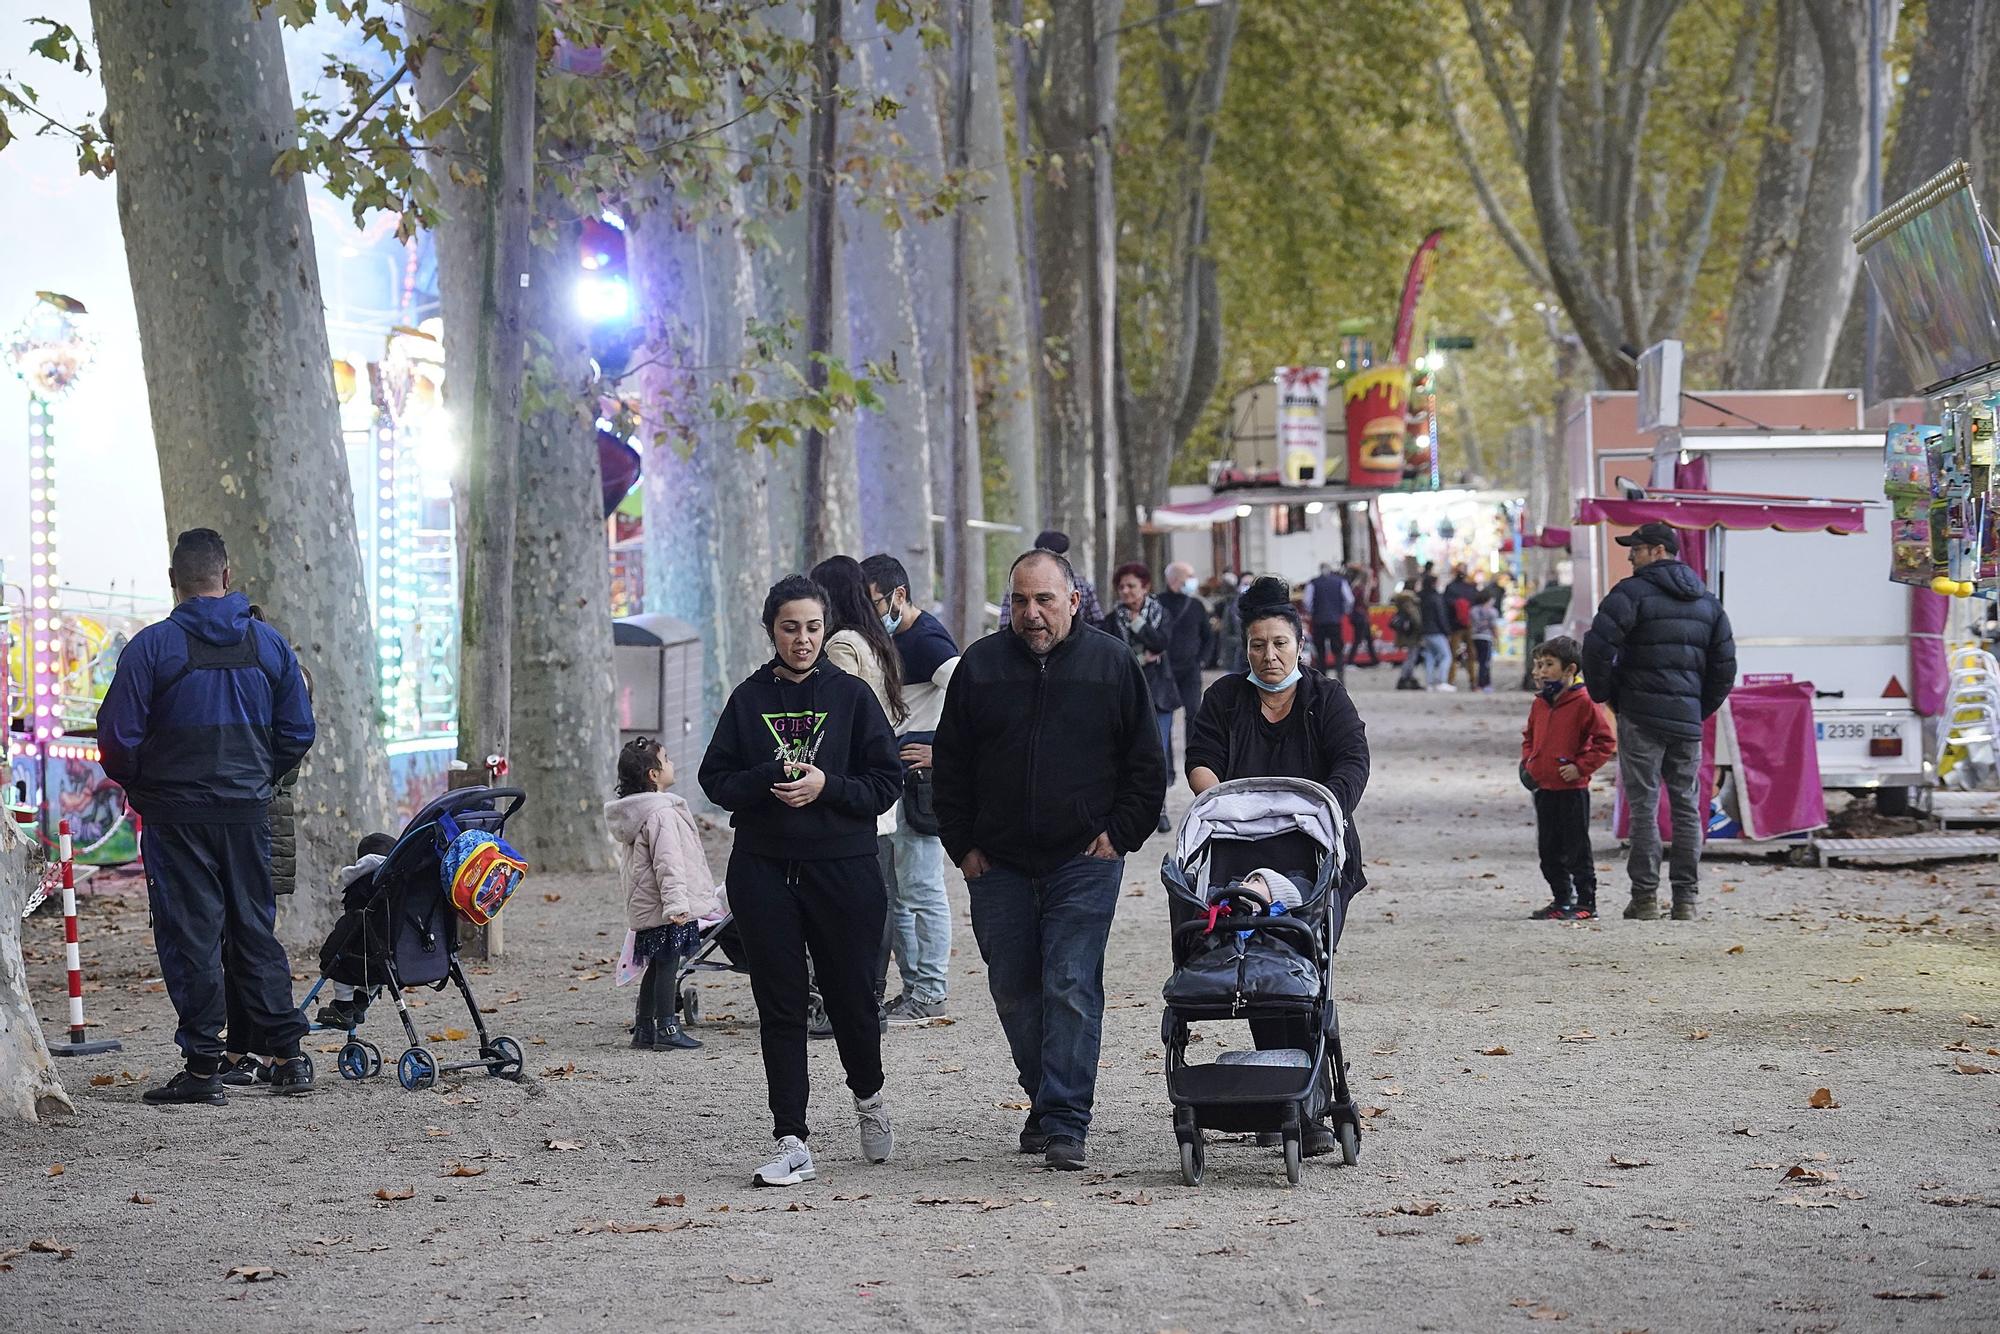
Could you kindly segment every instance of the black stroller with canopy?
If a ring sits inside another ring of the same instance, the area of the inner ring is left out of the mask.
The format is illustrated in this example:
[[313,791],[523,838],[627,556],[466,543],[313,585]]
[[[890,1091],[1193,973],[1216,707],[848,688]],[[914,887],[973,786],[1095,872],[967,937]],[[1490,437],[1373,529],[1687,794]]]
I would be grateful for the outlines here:
[[[1198,1186],[1205,1168],[1205,1131],[1279,1133],[1289,1182],[1299,1182],[1306,1126],[1323,1114],[1331,1120],[1346,1165],[1358,1161],[1359,1119],[1349,1089],[1331,983],[1346,822],[1330,790],[1310,780],[1272,776],[1223,782],[1200,794],[1186,816],[1161,874],[1169,896],[1174,972],[1164,987],[1165,1073],[1185,1183]],[[1215,1063],[1188,1064],[1189,1024],[1198,1020],[1297,1019],[1311,1036],[1306,1049],[1224,1053]],[[1286,880],[1276,901],[1254,873],[1266,868]]]
[[[447,842],[443,821],[448,815],[460,830],[483,830],[501,836],[506,823],[526,799],[521,789],[475,786],[447,791],[413,816],[382,863],[374,869],[363,905],[342,917],[321,950],[322,975],[302,1003],[307,1009],[328,980],[354,986],[372,995],[386,988],[399,1014],[409,1044],[395,1063],[399,1082],[409,1091],[433,1086],[441,1073],[483,1068],[491,1075],[518,1080],[523,1071],[524,1055],[518,1040],[504,1034],[491,1036],[458,960],[459,915],[441,875],[441,858]],[[405,992],[418,986],[440,991],[454,983],[466,1004],[479,1044],[479,1059],[445,1064],[423,1041],[411,1017]],[[380,1048],[349,1031],[336,1062],[343,1079],[368,1079],[382,1072]]]

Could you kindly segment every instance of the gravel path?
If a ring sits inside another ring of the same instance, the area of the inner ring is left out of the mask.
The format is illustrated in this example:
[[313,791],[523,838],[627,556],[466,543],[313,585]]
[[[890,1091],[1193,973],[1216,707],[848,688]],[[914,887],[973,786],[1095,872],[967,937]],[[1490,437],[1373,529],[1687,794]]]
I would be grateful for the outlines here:
[[[1012,1152],[1019,1100],[962,908],[953,980],[957,1023],[891,1033],[887,1061],[902,1150],[886,1167],[860,1164],[831,1044],[814,1045],[821,1181],[792,1191],[752,1191],[747,1176],[767,1141],[761,1074],[744,980],[718,977],[705,989],[705,1051],[641,1055],[623,1047],[630,995],[611,988],[622,913],[608,884],[544,876],[510,912],[509,957],[475,980],[496,1024],[527,1043],[529,1081],[475,1078],[413,1095],[387,1081],[342,1085],[324,1054],[319,1092],[292,1102],[245,1094],[224,1108],[147,1109],[137,1093],[172,1069],[171,1026],[138,906],[100,898],[86,910],[93,1012],[128,1050],[63,1065],[84,1115],[72,1125],[0,1128],[1,1323],[4,1330],[475,1327],[1005,1330],[1436,1329],[1990,1329],[2000,1326],[2000,1075],[2000,870],[1989,864],[1865,872],[1711,863],[1702,922],[1552,924],[1524,920],[1543,895],[1513,756],[1525,696],[1395,695],[1384,673],[1360,673],[1377,774],[1360,816],[1373,887],[1356,902],[1341,958],[1343,1027],[1368,1128],[1358,1169],[1310,1161],[1302,1187],[1286,1189],[1277,1152],[1229,1142],[1212,1148],[1204,1187],[1181,1186],[1158,1066],[1165,836],[1132,859],[1108,965],[1109,1008],[1090,1173],[1059,1176]],[[38,919],[28,934],[45,1019],[60,1017],[60,924]],[[419,1015],[430,1032],[466,1022],[435,995]],[[1206,1025],[1208,1051],[1246,1042],[1240,1026]],[[1605,876],[1614,914],[1623,875]],[[62,1252],[15,1249],[46,1237]]]

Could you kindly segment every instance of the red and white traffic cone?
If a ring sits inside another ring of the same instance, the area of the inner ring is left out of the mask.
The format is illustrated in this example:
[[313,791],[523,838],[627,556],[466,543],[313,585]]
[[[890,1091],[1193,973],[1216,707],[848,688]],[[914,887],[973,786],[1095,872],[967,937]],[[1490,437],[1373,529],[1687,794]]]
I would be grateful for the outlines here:
[[122,1043],[115,1039],[87,1039],[83,1006],[83,982],[80,958],[72,840],[69,821],[63,819],[58,825],[60,866],[63,897],[66,966],[68,980],[69,1042],[49,1045],[51,1053],[58,1056],[78,1056],[122,1050]]

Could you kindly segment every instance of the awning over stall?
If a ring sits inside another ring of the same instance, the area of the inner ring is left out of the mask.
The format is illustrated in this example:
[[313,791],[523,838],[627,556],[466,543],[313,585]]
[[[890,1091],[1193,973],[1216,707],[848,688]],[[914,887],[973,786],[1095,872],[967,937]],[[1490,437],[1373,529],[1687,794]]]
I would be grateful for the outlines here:
[[1717,528],[1735,531],[1775,530],[1798,533],[1821,531],[1845,535],[1864,533],[1866,502],[1769,496],[1653,492],[1641,498],[1619,499],[1586,496],[1578,500],[1575,523],[1582,525],[1605,523],[1630,527],[1657,521],[1681,530],[1707,530]]

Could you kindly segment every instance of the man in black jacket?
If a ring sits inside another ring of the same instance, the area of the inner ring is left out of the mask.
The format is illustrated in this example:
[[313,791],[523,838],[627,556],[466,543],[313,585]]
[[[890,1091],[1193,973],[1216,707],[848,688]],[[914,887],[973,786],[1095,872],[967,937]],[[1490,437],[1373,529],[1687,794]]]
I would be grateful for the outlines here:
[[1145,843],[1163,807],[1167,776],[1147,682],[1123,642],[1082,626],[1075,576],[1063,556],[1038,549],[1019,557],[1010,573],[1009,627],[970,645],[951,681],[934,745],[936,811],[944,848],[967,878],[974,927],[996,1008],[1031,1109],[1019,1139],[1022,1153],[1042,1152],[1053,1169],[1081,1170],[1094,1095],[1103,1018],[1103,956],[1122,878],[1123,856]]
[[1654,521],[1616,539],[1628,551],[1634,574],[1617,584],[1601,602],[1582,648],[1585,679],[1592,697],[1616,711],[1620,773],[1631,818],[1629,872],[1632,899],[1622,915],[1640,920],[1656,919],[1661,848],[1657,812],[1663,780],[1671,810],[1672,844],[1669,858],[1673,919],[1687,920],[1695,917],[1704,810],[1698,780],[1704,720],[1724,703],[1736,679],[1735,649],[1728,615],[1691,569],[1678,559],[1678,537],[1671,527]]

